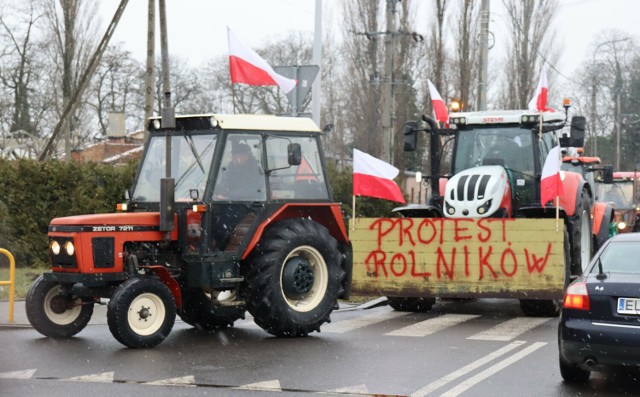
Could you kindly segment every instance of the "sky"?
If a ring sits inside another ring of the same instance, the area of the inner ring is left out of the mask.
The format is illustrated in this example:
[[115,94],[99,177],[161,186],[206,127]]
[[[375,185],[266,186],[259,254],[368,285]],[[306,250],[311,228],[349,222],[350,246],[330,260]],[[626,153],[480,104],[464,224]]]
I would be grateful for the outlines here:
[[[211,59],[228,53],[226,27],[230,27],[241,41],[253,48],[259,48],[271,40],[285,37],[291,31],[313,32],[316,0],[166,0],[170,54],[180,56],[193,66],[198,66]],[[554,67],[564,75],[570,76],[583,60],[593,58],[593,39],[605,29],[619,29],[640,41],[640,0],[560,0],[555,22],[558,31],[556,42],[564,47],[562,57]],[[130,0],[114,35],[114,41],[121,41],[142,63],[146,52],[147,0]],[[495,45],[489,54],[490,66],[503,44],[504,37],[502,33],[506,16],[502,6],[502,0],[491,0],[491,15],[490,28],[495,38]],[[324,32],[337,26],[339,0],[323,0],[323,28]],[[99,10],[105,29],[119,4],[119,0],[100,0]],[[428,0],[421,0],[423,7],[428,7]],[[563,80],[563,76],[555,76],[557,80]]]

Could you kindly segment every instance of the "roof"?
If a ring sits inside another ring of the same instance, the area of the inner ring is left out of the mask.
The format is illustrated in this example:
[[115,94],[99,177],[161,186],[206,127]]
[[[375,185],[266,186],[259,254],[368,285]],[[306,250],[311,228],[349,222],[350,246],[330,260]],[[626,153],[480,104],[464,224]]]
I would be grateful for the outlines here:
[[564,156],[562,160],[564,162],[575,162],[587,164],[600,164],[602,160],[598,157],[578,156]]
[[450,113],[450,118],[458,118],[462,117],[466,118],[466,124],[502,124],[521,123],[521,121],[523,116],[537,116],[541,114],[545,122],[560,122],[565,120],[565,114],[561,112],[545,112],[541,113],[528,110],[493,110],[489,111]]
[[[210,120],[210,127],[219,127],[226,130],[252,130],[275,131],[287,131],[320,132],[318,126],[314,123],[312,119],[304,117],[290,117],[271,115],[245,114],[195,114],[193,115],[186,115],[176,116],[176,122],[178,123],[182,120],[195,119],[206,120]],[[160,117],[155,117],[150,120],[160,120]]]
[[640,178],[640,171],[636,172],[632,171],[618,171],[613,173],[613,177],[614,179],[618,178],[620,179],[624,178],[625,179],[629,179]]

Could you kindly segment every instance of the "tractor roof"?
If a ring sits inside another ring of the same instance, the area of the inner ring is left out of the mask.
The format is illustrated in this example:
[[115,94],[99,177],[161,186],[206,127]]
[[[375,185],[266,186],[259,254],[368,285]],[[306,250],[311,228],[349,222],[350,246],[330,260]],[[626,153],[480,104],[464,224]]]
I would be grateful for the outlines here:
[[[304,117],[289,117],[270,115],[244,114],[239,115],[229,114],[199,114],[195,115],[186,115],[176,116],[176,127],[179,129],[195,129],[218,128],[229,130],[249,130],[272,131],[320,132],[318,126],[314,123],[312,119]],[[150,131],[159,130],[159,125],[160,117],[154,117],[150,119],[149,128]]]
[[464,112],[450,114],[450,119],[455,125],[460,123],[455,121],[464,118],[465,122],[460,124],[474,125],[485,124],[519,124],[525,121],[531,121],[522,118],[530,116],[531,120],[542,115],[544,122],[561,122],[565,120],[565,113],[555,111],[542,113],[526,110],[492,110],[490,111]]

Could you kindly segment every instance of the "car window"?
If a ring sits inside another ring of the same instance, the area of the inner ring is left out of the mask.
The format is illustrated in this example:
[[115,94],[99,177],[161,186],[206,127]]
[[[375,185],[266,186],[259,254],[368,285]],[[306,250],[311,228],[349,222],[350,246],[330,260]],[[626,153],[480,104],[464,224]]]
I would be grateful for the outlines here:
[[[611,242],[607,247],[600,257],[602,264],[602,271],[607,272],[634,273],[640,274],[640,244],[636,242]],[[591,272],[592,273],[599,273],[599,268],[595,265]]]

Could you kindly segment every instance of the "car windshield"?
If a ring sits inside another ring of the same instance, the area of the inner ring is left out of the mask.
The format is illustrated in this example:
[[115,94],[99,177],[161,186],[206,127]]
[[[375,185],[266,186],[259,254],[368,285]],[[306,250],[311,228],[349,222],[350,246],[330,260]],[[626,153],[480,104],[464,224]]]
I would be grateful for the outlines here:
[[[640,243],[627,241],[623,242],[619,241],[612,241],[601,254],[599,258],[602,264],[602,272],[625,273],[633,273],[640,274]],[[599,266],[596,261],[596,266],[593,267],[591,271],[592,274],[599,272]]]
[[[213,134],[194,134],[189,134],[172,136],[171,141],[172,164],[171,176],[175,181],[175,200],[190,199],[190,190],[197,189],[201,198],[203,194],[209,173],[217,136]],[[132,197],[133,201],[154,202],[160,202],[160,179],[165,177],[166,137],[158,135],[151,138],[134,186],[132,190]]]

